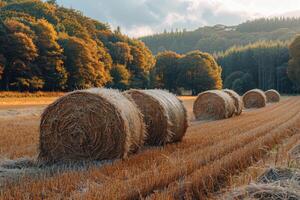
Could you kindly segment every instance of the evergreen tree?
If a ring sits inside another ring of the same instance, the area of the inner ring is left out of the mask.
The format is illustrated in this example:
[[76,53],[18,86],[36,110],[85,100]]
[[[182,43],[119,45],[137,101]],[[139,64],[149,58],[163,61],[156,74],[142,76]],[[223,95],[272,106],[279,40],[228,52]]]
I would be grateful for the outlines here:
[[290,46],[289,48],[290,56],[291,54],[291,59],[289,62],[288,71],[288,75],[291,80],[296,84],[297,88],[300,88],[300,36],[297,36]]

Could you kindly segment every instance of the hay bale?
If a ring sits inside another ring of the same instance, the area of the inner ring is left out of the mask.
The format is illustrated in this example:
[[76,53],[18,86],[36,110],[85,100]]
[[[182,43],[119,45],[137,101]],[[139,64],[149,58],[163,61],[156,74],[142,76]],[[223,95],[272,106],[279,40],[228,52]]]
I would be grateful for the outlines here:
[[138,106],[144,116],[144,119],[147,126],[147,130],[148,136],[145,142],[149,145],[163,145],[167,143],[177,142],[181,141],[185,134],[188,126],[187,121],[187,115],[186,110],[181,101],[174,95],[166,91],[162,90],[131,90],[123,92],[124,94],[130,96]]
[[143,143],[145,136],[145,126],[141,114],[134,103],[119,92],[115,90],[95,88],[92,89],[72,92],[60,98],[46,108],[42,115],[40,125],[40,147],[39,160],[48,162],[86,160],[101,160],[119,158],[124,158],[129,154],[138,150]]
[[232,98],[226,93],[222,91],[216,90],[211,90],[199,94],[193,105],[193,111],[196,119],[201,120],[216,120],[228,118],[232,117],[234,115],[235,109],[234,102]]
[[265,94],[262,90],[256,89],[254,89],[247,92],[243,95],[243,101],[245,108],[261,108],[266,106],[267,99]]
[[267,98],[267,102],[270,103],[272,103],[279,102],[281,97],[280,96],[279,92],[273,89],[266,91],[265,94]]
[[235,91],[227,89],[222,90],[229,95],[231,95],[229,96],[233,99],[235,107],[235,115],[241,115],[242,111],[243,111],[243,107],[244,107],[242,99],[239,94],[238,95]]

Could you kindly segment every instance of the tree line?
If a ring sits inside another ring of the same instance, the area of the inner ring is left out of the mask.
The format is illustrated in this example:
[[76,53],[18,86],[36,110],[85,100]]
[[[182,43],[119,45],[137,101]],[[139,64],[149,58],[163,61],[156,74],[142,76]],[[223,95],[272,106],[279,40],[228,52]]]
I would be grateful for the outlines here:
[[[183,90],[189,90],[194,94],[211,89],[231,88],[241,93],[253,88],[268,89],[273,88],[285,93],[291,93],[299,90],[300,64],[300,40],[298,36],[292,43],[280,41],[261,41],[242,46],[235,46],[213,55],[196,50],[188,51],[190,44],[194,42],[194,37],[190,38],[186,44],[184,40],[180,43],[186,53],[177,53],[173,51],[162,51],[154,57],[148,48],[142,41],[123,35],[119,29],[112,31],[109,25],[84,16],[81,12],[72,9],[68,9],[57,5],[55,0],[44,2],[37,0],[0,0],[0,90],[33,91],[41,90],[48,91],[70,91],[76,89],[105,86],[124,90],[130,88],[164,88],[179,94]],[[211,32],[211,27],[207,27],[200,31],[208,31],[203,36],[203,44],[210,45],[215,39],[208,36]],[[230,30],[223,26],[216,26],[212,28],[223,33],[225,29],[231,34]],[[252,22],[248,22],[239,28],[246,32],[248,27],[253,26]],[[189,33],[177,31],[172,33],[175,37]],[[295,24],[297,19],[284,21],[279,23],[285,23]],[[169,39],[176,46],[178,40]],[[226,41],[222,39],[219,43],[227,45]],[[216,50],[220,49],[210,46]]]
[[105,85],[112,87],[148,87],[149,83],[149,74],[154,65],[155,60],[149,49],[140,41],[126,36],[117,31],[113,32],[108,25],[89,18],[84,16],[78,11],[58,6],[55,1],[44,2],[37,0],[15,1],[11,0],[1,1],[0,16],[0,86],[2,90],[45,90],[49,91],[60,90],[71,90],[92,87],[100,87]]
[[264,40],[269,41],[274,41],[278,40],[283,41],[290,41],[300,30],[300,18],[275,18],[267,19],[263,18],[252,21],[248,21],[236,26],[232,26],[218,25],[201,27],[192,31],[181,30],[169,31],[171,32],[164,31],[163,33],[147,36],[140,38],[150,49],[155,55],[162,51],[174,51],[183,54],[194,50],[198,50],[211,53],[216,53],[221,51],[225,51],[232,46],[243,46]]
[[298,58],[293,59],[290,61],[291,57],[297,56],[300,50],[300,46],[294,44],[300,39],[296,39],[291,45],[289,42],[271,41],[262,41],[252,44],[240,47],[233,47],[224,52],[220,53],[216,56],[217,62],[222,66],[223,72],[222,77],[224,81],[224,88],[230,88],[242,94],[243,93],[250,89],[259,88],[264,90],[275,89],[283,93],[293,93],[298,91],[298,85],[296,80],[300,77],[293,72],[297,70],[292,66],[292,62],[296,67],[298,64]]
[[78,11],[58,6],[55,0],[44,2],[37,0],[1,0],[0,5],[0,90],[35,91],[39,90],[50,91],[70,91],[76,89],[105,86],[124,90],[130,88],[143,88],[166,87],[177,93],[179,87],[199,92],[206,89],[222,87],[221,70],[211,55],[197,51],[184,55],[174,54],[178,58],[171,66],[162,60],[168,60],[168,52],[157,57],[157,61],[145,44],[139,40],[130,38],[122,34],[119,28],[113,32],[108,25],[84,16]]

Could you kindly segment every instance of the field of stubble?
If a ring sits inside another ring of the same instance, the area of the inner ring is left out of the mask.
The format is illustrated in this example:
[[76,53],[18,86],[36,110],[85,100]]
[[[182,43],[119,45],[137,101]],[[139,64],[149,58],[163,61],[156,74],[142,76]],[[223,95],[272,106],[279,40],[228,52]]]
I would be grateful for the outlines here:
[[[152,148],[146,148],[125,160],[118,160],[99,163],[79,164],[75,166],[39,166],[34,161],[38,152],[38,136],[39,116],[45,106],[56,98],[41,97],[36,99],[21,99],[7,98],[0,101],[0,199],[201,199],[214,198],[217,192],[250,182],[258,172],[257,168],[263,168],[267,164],[287,164],[286,152],[300,140],[300,97],[289,97],[277,104],[268,105],[266,108],[246,111],[239,117],[235,117],[230,119],[211,122],[197,122],[193,120],[192,109],[194,98],[186,96],[182,99],[189,113],[190,125],[186,136],[181,143],[173,144],[164,147]],[[272,153],[275,149],[285,149],[280,153],[276,153],[275,159]],[[250,170],[256,165],[256,170]]]

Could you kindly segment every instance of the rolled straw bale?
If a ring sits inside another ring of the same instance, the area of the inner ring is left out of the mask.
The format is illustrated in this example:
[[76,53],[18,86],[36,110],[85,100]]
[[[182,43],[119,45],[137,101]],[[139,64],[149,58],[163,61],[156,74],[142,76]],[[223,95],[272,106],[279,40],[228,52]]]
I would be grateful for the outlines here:
[[40,130],[40,147],[39,160],[48,162],[86,160],[101,160],[119,158],[124,158],[130,153],[137,151],[143,144],[145,137],[145,125],[142,118],[142,115],[133,102],[116,90],[94,88],[92,89],[72,92],[60,98],[46,108],[41,117]]
[[267,99],[265,94],[262,90],[258,89],[254,89],[247,92],[243,95],[243,100],[245,108],[261,108],[266,106]]
[[194,103],[193,107],[193,111],[196,118],[196,119],[201,120],[216,120],[228,118],[232,117],[234,115],[235,109],[234,102],[232,98],[226,93],[222,91],[216,90],[212,90],[200,93]]
[[265,94],[267,98],[267,102],[270,103],[272,103],[279,102],[281,97],[280,96],[279,92],[273,89],[266,91]]
[[169,143],[181,141],[185,134],[188,126],[187,121],[187,115],[186,110],[181,101],[174,95],[166,91],[162,90],[130,90],[124,92],[124,94],[131,97],[137,105],[141,111],[144,117],[145,122],[147,127],[147,135],[146,144],[151,145],[163,145]]
[[224,89],[223,91],[229,95],[231,95],[229,96],[233,99],[235,107],[235,115],[241,115],[242,111],[243,111],[243,107],[244,107],[242,99],[239,94],[238,95],[235,91],[228,89]]

